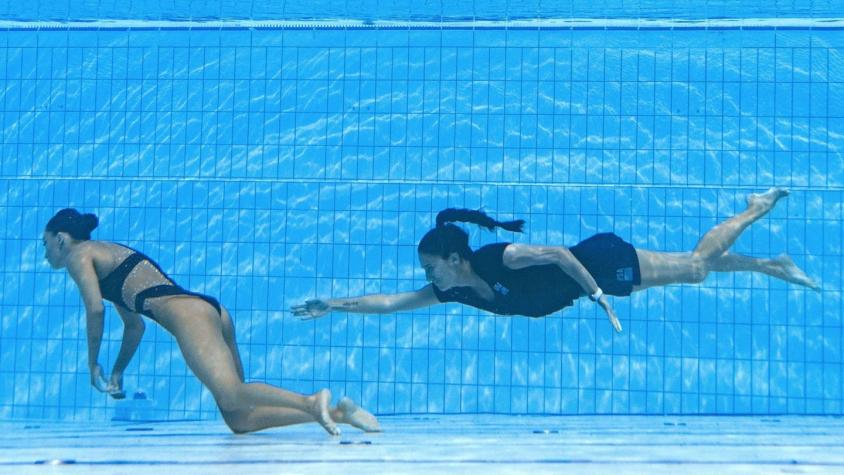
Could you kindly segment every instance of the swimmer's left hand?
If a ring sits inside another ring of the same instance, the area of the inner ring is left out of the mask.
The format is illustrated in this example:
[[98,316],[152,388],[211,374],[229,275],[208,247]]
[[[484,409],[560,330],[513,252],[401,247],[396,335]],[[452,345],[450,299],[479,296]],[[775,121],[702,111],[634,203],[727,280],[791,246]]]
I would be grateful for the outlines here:
[[613,308],[609,304],[605,296],[601,296],[598,301],[598,302],[605,311],[607,313],[608,317],[616,332],[621,333],[622,331],[622,326]]

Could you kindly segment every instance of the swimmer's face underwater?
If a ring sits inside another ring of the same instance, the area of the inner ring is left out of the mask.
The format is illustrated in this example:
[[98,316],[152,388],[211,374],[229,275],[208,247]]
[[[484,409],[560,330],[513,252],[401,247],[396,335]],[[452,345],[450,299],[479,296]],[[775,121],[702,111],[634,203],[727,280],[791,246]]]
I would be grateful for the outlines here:
[[460,277],[462,273],[462,267],[468,264],[456,252],[452,252],[449,256],[445,258],[429,254],[419,253],[419,257],[420,263],[425,272],[426,280],[432,283],[441,291],[446,291],[461,284]]
[[66,254],[65,249],[67,236],[66,233],[53,233],[45,230],[42,237],[42,243],[45,249],[45,258],[53,269],[61,269],[65,267],[66,263]]

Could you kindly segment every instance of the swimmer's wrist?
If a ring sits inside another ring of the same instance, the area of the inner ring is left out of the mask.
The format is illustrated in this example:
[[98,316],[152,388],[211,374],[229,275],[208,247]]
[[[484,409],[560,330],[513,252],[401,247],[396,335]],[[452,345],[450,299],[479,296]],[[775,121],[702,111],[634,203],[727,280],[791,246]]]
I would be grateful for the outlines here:
[[603,291],[599,286],[596,291],[590,295],[589,294],[589,299],[594,302],[597,302],[603,295]]
[[353,311],[358,307],[359,303],[358,299],[331,299],[326,302],[331,310],[346,311]]

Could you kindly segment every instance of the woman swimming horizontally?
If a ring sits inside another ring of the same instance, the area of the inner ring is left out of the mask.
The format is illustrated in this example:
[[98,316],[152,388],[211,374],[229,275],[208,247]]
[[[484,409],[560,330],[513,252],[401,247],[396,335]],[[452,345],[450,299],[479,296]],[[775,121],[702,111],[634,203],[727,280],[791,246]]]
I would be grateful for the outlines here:
[[387,295],[371,295],[353,298],[314,299],[292,308],[293,314],[307,320],[321,317],[334,310],[361,313],[394,313],[454,301],[504,315],[544,316],[571,305],[579,297],[588,296],[604,309],[617,332],[623,328],[605,295],[624,296],[650,287],[679,283],[700,283],[711,271],[722,272],[750,271],[762,273],[817,290],[818,286],[785,255],[770,260],[729,253],[729,249],[744,229],[770,211],[779,199],[788,195],[785,189],[773,188],[764,193],[748,195],[746,210],[711,229],[702,237],[693,251],[684,253],[656,252],[638,249],[611,233],[595,235],[572,247],[498,243],[485,246],[476,251],[469,249],[467,233],[451,222],[471,222],[492,230],[497,227],[520,232],[524,221],[497,222],[480,211],[448,209],[438,213],[436,227],[424,236],[418,246],[419,259],[430,284],[416,291]]
[[[380,431],[376,418],[344,397],[333,410],[329,405],[331,395],[327,388],[306,396],[261,383],[245,383],[232,320],[227,310],[212,297],[188,291],[175,284],[154,261],[137,251],[117,243],[90,240],[90,232],[98,226],[98,218],[92,214],[82,214],[72,209],[65,209],[58,212],[48,223],[43,234],[46,258],[54,269],[65,268],[77,285],[85,306],[87,319],[88,359],[92,386],[117,398],[125,397],[122,386],[123,372],[134,354],[144,332],[143,315],[159,323],[175,337],[187,364],[200,380],[212,393],[228,426],[236,433],[251,432],[267,428],[316,421],[332,435],[340,434],[335,423],[347,423],[365,431]],[[123,340],[109,380],[105,381],[98,358],[103,332],[104,312],[103,299],[112,301],[124,323]]]

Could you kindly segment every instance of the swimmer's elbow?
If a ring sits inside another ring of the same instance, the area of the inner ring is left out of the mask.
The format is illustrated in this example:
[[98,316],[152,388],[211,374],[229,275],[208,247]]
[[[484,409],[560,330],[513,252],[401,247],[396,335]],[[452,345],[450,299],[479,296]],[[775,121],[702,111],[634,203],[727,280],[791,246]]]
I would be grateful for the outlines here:
[[570,250],[562,247],[556,250],[557,256],[557,263],[560,268],[567,272],[571,271],[578,268],[581,264]]
[[361,313],[380,314],[388,314],[416,309],[426,305],[422,302],[416,292],[404,292],[406,293],[372,295],[364,297],[358,301],[354,301],[354,310]]

